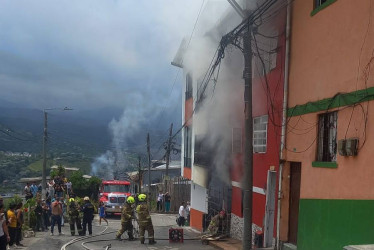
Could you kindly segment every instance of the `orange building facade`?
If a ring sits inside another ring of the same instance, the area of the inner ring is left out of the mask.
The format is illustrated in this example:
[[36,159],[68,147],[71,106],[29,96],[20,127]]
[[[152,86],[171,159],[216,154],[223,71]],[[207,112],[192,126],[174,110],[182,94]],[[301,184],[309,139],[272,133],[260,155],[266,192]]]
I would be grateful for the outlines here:
[[289,89],[288,100],[286,142],[283,160],[280,225],[280,241],[297,245],[297,249],[341,249],[346,245],[374,244],[374,169],[371,156],[374,152],[374,118],[372,110],[374,109],[374,73],[370,71],[374,64],[374,3],[369,0],[352,1],[346,0],[328,0],[324,1],[306,0],[294,0],[292,6]]

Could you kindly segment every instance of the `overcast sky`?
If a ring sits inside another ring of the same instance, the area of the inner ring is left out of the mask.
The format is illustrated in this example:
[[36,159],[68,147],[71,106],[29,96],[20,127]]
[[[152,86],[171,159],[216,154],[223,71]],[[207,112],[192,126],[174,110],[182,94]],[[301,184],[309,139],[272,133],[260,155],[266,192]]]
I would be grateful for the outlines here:
[[171,97],[169,98],[177,68],[170,65],[183,37],[190,35],[203,0],[81,0],[77,1],[31,0],[0,0],[0,99],[23,104],[40,109],[52,107],[68,106],[80,109],[90,109],[109,106],[124,107],[130,103],[141,103],[147,106],[163,107],[166,102],[180,103],[181,74]]

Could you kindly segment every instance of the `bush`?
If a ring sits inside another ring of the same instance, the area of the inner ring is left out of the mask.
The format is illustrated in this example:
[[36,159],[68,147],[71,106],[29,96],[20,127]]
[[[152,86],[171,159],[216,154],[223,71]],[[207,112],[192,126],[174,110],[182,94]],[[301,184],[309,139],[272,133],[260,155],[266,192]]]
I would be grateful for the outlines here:
[[16,205],[23,201],[21,197],[17,195],[15,195],[15,196],[11,198],[4,201],[4,204],[5,210],[8,210],[10,205]]

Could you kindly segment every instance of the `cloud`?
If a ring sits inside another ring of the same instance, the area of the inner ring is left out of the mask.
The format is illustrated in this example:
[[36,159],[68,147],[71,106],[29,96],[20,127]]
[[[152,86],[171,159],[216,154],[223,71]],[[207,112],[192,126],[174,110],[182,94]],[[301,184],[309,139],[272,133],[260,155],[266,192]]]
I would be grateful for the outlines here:
[[[0,87],[8,92],[1,91],[0,98],[16,101],[40,108],[52,106],[56,103],[63,103],[80,108],[107,106],[123,106],[126,102],[122,98],[140,92],[148,102],[167,102],[176,69],[169,65],[183,37],[191,33],[202,0],[162,0],[118,1],[114,0],[100,1],[83,0],[79,1],[54,1],[40,0],[30,1],[22,0],[18,1],[4,0],[0,9],[0,83]],[[178,104],[177,95],[173,94],[172,101]],[[181,91],[176,84],[175,92]]]

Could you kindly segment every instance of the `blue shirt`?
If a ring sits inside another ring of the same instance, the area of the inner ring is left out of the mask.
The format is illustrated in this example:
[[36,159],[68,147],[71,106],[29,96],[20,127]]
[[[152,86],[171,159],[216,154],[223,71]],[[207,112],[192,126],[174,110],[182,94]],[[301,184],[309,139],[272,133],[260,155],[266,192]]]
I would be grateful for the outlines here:
[[34,197],[35,197],[38,191],[38,187],[35,185],[31,185],[30,189]]

